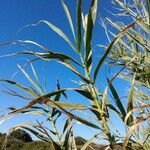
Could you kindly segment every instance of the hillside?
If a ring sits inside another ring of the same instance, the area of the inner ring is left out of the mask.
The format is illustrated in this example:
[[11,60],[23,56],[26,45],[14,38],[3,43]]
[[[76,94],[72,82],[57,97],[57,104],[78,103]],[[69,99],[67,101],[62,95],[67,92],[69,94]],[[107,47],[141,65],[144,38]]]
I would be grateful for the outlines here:
[[[35,150],[51,150],[51,145],[47,143],[41,141],[25,142],[22,141],[17,139],[8,139],[6,146],[6,149],[9,150],[32,150],[30,149]],[[105,146],[97,145],[93,143],[85,150],[94,150],[92,149],[99,150],[104,150]],[[77,137],[76,141],[78,149],[79,150],[80,150],[80,149],[85,142],[84,142],[82,138],[82,140],[78,138]],[[2,137],[0,137],[0,148],[1,150],[4,142],[4,138]],[[116,150],[118,150],[121,148],[118,146],[117,145]]]

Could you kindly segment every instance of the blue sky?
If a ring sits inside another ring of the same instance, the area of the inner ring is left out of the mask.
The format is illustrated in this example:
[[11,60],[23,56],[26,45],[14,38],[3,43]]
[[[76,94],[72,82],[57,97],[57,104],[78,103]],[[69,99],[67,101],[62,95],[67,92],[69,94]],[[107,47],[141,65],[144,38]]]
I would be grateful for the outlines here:
[[[36,23],[42,19],[49,21],[60,28],[72,39],[71,32],[68,28],[67,20],[61,4],[60,0],[12,0],[1,0],[0,11],[0,42],[9,41],[13,41],[17,39],[22,39],[33,40],[43,45],[51,50],[67,54],[71,56],[75,57],[75,53],[71,49],[60,37],[51,30],[46,25],[42,24],[36,27],[29,27],[22,30],[17,34],[17,31],[22,27],[28,24]],[[56,86],[56,79],[58,78],[62,87],[75,86],[75,84],[70,80],[77,80],[76,76],[64,67],[52,62],[46,63],[42,61],[34,64],[35,68],[39,74],[41,80],[44,75],[47,82],[47,89],[50,90],[54,89]],[[97,47],[97,44],[105,44],[107,41],[104,31],[99,22],[101,17],[110,16],[110,14],[105,10],[112,11],[112,7],[111,0],[101,0],[98,6],[98,11],[96,25],[94,31],[93,38],[94,60],[95,62],[98,58],[100,53],[102,53],[101,49]],[[5,78],[9,79],[18,69],[16,64],[22,65],[26,63],[26,59],[22,56],[5,57],[0,58],[0,78]],[[9,106],[21,106],[26,103],[26,102],[2,93],[0,97],[0,109],[1,111],[5,109]],[[0,55],[4,55],[9,53],[13,53],[19,50],[24,50],[18,46],[6,46],[4,47],[0,47]],[[1,125],[0,130],[4,131],[8,128],[19,122],[21,117],[17,117],[19,118],[12,119]],[[69,1],[66,0],[66,3],[70,11],[73,18],[75,24],[75,10],[76,2],[75,0]],[[99,77],[101,81],[98,83],[101,87],[106,84],[105,77],[106,67],[102,67],[102,73]],[[75,128],[75,134],[81,133],[85,138],[92,133],[88,132],[85,133],[86,129],[79,127]],[[84,105],[88,103],[84,100],[80,100],[79,95],[74,95],[70,95],[70,100],[75,103],[83,102]],[[25,84],[29,83],[25,79],[20,72],[13,79]],[[85,0],[83,5],[83,9],[87,12],[88,4],[89,0]],[[25,118],[21,119],[23,121],[31,120],[30,116],[26,116]],[[121,88],[119,84],[115,84],[117,88]],[[31,71],[29,67],[25,69],[29,72]],[[35,50],[37,48],[33,47]],[[115,82],[119,83],[119,81]]]

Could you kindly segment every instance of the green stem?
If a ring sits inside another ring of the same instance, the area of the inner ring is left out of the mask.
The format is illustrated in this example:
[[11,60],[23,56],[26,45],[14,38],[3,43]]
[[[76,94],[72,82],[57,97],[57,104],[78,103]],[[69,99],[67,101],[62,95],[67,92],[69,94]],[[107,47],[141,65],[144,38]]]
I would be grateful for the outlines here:
[[56,136],[58,140],[59,145],[63,146],[61,139],[59,135],[56,127],[53,119],[50,114],[49,116],[50,118],[49,119],[53,129],[56,134]]
[[[102,128],[104,129],[104,131],[106,134],[108,138],[109,142],[112,143],[111,138],[111,134],[109,130],[109,128],[107,124],[107,121],[104,115],[103,115],[101,103],[100,105],[98,98],[97,93],[94,86],[89,74],[88,70],[81,54],[80,53],[80,58],[82,63],[83,69],[84,67],[85,77],[90,81],[91,81],[89,84],[90,89],[94,100],[95,104],[97,107],[100,114],[100,118],[102,119],[102,123],[101,123],[99,119],[99,123],[102,124]],[[113,150],[113,147],[111,143],[111,146]]]

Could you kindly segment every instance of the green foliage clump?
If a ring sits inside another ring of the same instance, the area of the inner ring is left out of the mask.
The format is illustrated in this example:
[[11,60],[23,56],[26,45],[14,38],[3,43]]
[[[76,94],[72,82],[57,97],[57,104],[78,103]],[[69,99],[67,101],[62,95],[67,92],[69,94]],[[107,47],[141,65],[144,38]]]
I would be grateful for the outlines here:
[[26,131],[19,129],[13,131],[9,134],[8,138],[18,139],[19,140],[23,142],[32,142],[32,138],[31,137]]
[[[32,150],[30,149],[35,150],[48,150],[52,149],[52,147],[50,143],[49,144],[41,141],[25,142],[22,141],[14,138],[12,137],[7,139],[4,137],[0,137],[0,149],[15,150]],[[6,139],[7,141],[7,142],[5,141]]]
[[0,138],[0,149],[2,149],[6,148],[8,150],[21,150],[23,147],[24,146],[24,142],[21,141],[16,139],[8,139],[8,140],[4,146],[5,138]]
[[46,143],[41,141],[33,141],[35,142],[31,142],[24,144],[24,145],[22,150],[31,150],[29,149],[36,150],[48,150],[52,149],[52,147],[50,143]]

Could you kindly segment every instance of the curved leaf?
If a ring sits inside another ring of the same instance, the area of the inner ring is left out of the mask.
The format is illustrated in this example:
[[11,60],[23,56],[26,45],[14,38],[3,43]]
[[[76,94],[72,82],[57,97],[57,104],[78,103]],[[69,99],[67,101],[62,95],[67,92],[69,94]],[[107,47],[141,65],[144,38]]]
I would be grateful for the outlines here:
[[83,110],[88,108],[84,106],[83,105],[70,103],[66,102],[59,102],[55,101],[55,104],[51,101],[50,101],[45,104],[51,107],[57,107],[58,108],[56,105],[56,104],[64,108],[72,109],[79,110]]
[[52,24],[48,21],[44,20],[40,20],[37,24],[32,24],[32,26],[35,26],[41,23],[45,23],[46,24],[54,31],[68,43],[75,52],[77,52],[76,49],[70,40],[66,35],[67,34],[63,33],[64,32],[57,27]]
[[112,49],[114,45],[124,34],[125,33],[127,32],[129,28],[130,28],[134,25],[136,25],[134,24],[142,18],[140,18],[134,21],[134,22],[130,24],[121,31],[111,42],[105,52],[102,57],[99,61],[94,72],[94,82],[95,82],[99,71],[103,63],[108,55]]
[[26,93],[31,95],[35,97],[36,97],[40,96],[36,93],[34,92],[36,91],[34,91],[30,88],[24,86],[16,82],[11,80],[1,79],[0,78],[0,82],[6,82],[20,89]]
[[[95,129],[99,129],[101,128],[96,125],[80,117],[75,115],[63,108],[64,106],[65,105],[60,105],[61,103],[53,101],[47,98],[42,96],[43,97],[40,97],[32,101],[27,105],[19,109],[13,111],[9,113],[9,114],[13,115],[11,114],[21,113],[21,112],[26,110],[26,109],[30,108],[35,105],[38,104],[48,104],[46,103],[51,102],[51,104],[53,103],[57,107],[65,114],[72,118],[73,119],[74,119],[90,127],[97,128]],[[53,95],[54,95],[54,93],[50,94]],[[73,106],[72,104],[71,106]]]
[[90,91],[82,89],[76,89],[74,90],[88,99],[91,100],[93,100],[93,97],[91,93],[90,92]]
[[45,59],[43,60],[48,59],[52,59],[56,60],[54,61],[59,60],[58,62],[64,65],[72,71],[77,75],[84,81],[87,83],[90,83],[90,81],[84,77],[70,64],[68,60],[70,60],[75,63],[79,65],[81,65],[73,59],[68,56],[67,56],[63,54],[55,53],[51,52],[45,53],[41,53],[29,51],[24,51],[26,52],[20,52],[17,54],[30,54],[40,58],[41,59]]

